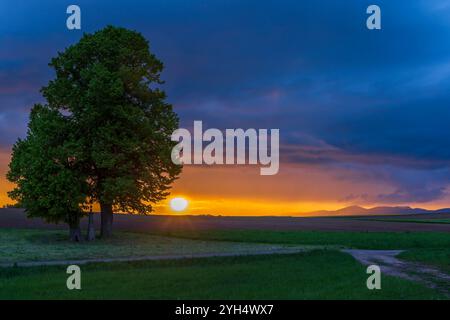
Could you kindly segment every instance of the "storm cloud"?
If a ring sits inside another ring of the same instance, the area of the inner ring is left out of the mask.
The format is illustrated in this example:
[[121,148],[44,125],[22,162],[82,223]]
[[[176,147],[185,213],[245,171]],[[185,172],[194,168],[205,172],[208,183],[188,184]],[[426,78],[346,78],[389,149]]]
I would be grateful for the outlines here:
[[[82,11],[82,32],[92,32],[110,23],[138,30],[150,41],[152,51],[165,63],[164,88],[185,126],[191,125],[194,120],[202,120],[207,127],[228,128],[280,128],[282,162],[286,164],[343,169],[348,174],[342,178],[389,184],[392,188],[384,193],[350,193],[340,200],[362,203],[390,203],[428,202],[447,197],[446,189],[449,181],[450,141],[450,1],[377,1],[382,11],[382,30],[370,31],[365,28],[366,9],[370,2],[358,0],[340,1],[239,1],[235,0],[199,1],[85,1],[76,1]],[[57,52],[80,38],[83,33],[65,29],[65,4],[48,1],[16,1],[14,6],[1,5],[0,54],[0,147],[7,150],[17,138],[25,134],[28,112],[34,103],[43,101],[38,91],[53,75],[47,64]]]

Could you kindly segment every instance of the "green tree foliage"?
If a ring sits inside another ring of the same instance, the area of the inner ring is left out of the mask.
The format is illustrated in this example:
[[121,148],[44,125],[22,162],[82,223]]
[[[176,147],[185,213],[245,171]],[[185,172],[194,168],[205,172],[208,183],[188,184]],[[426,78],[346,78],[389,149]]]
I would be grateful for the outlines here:
[[[89,199],[99,203],[102,211],[102,237],[111,236],[113,212],[117,210],[128,212],[146,214],[151,213],[153,204],[165,198],[169,193],[170,186],[180,173],[181,167],[171,162],[171,150],[175,143],[170,138],[172,133],[178,126],[178,117],[172,110],[172,106],[165,102],[166,94],[158,88],[161,83],[160,76],[164,66],[149,50],[149,43],[140,33],[122,28],[109,26],[93,34],[85,34],[78,43],[69,47],[52,59],[50,66],[54,68],[57,77],[41,90],[48,103],[48,108],[43,108],[54,117],[57,123],[61,122],[61,133],[68,127],[71,134],[61,136],[57,128],[54,134],[60,138],[60,147],[56,148],[55,152],[61,149],[67,151],[75,165],[67,168],[64,174],[83,177],[87,185]],[[27,140],[18,142],[15,148],[15,154],[28,154],[15,157],[24,158],[19,162],[34,161],[35,154],[28,151],[37,147]],[[25,190],[20,185],[14,192],[23,196],[35,186],[30,185]],[[51,166],[56,166],[60,162],[50,161],[47,155],[40,155],[40,159],[52,162]],[[19,176],[12,174],[11,181],[20,181]],[[48,198],[60,197],[57,193]],[[87,201],[77,198],[80,204]],[[13,163],[20,161],[13,159]]]
[[70,227],[70,233],[72,240],[79,241],[81,237],[79,222],[83,214],[83,209],[88,190],[87,177],[82,175],[78,169],[79,165],[76,160],[81,151],[80,147],[74,139],[71,130],[73,124],[70,119],[45,106],[35,104],[31,113],[26,140],[19,139],[13,148],[12,158],[7,178],[16,184],[15,189],[9,193],[10,197],[20,203],[26,210],[29,217],[41,217],[49,223],[67,222]]
[[172,110],[172,106],[165,102],[166,94],[158,88],[163,65],[149,50],[149,43],[141,34],[126,29],[109,26],[93,34],[84,35],[78,43],[68,48],[49,63],[56,70],[56,78],[47,85],[42,91],[51,108],[70,113],[76,124],[76,132],[77,138],[84,151],[82,158],[86,174],[91,177],[93,185],[92,197],[100,203],[102,211],[102,236],[109,236],[112,231],[112,209],[147,214],[152,211],[152,204],[164,199],[168,194],[168,189],[180,171],[180,167],[173,164],[170,157],[171,149],[174,144],[170,139],[171,134],[178,126],[178,118]]

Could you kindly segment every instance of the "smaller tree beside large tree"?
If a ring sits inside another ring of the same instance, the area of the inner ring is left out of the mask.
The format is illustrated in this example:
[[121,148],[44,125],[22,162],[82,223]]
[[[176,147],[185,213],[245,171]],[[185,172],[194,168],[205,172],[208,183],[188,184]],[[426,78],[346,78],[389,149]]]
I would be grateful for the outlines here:
[[87,179],[80,172],[76,158],[81,150],[72,136],[72,124],[70,119],[51,109],[47,106],[35,105],[31,112],[27,135],[24,140],[19,139],[13,147],[12,160],[9,166],[8,179],[16,184],[14,190],[9,192],[9,196],[24,206],[29,217],[42,217],[45,221],[53,223],[65,222],[69,225],[71,241],[81,241],[80,221],[82,217],[88,190]]

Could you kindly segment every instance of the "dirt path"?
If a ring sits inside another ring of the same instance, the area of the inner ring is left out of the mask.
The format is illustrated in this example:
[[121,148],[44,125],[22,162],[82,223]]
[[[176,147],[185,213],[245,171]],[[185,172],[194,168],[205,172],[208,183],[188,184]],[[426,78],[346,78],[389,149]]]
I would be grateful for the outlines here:
[[266,250],[254,251],[231,252],[227,253],[204,253],[188,255],[157,255],[133,257],[111,258],[88,259],[70,260],[35,261],[0,263],[0,267],[6,268],[7,267],[34,267],[38,266],[77,265],[92,263],[117,262],[127,262],[140,261],[171,260],[199,258],[220,257],[246,256],[257,255],[284,254],[292,254],[305,252],[310,250],[303,247],[293,247],[291,248],[280,248]]
[[398,259],[397,256],[402,250],[352,250],[348,249],[343,251],[353,256],[353,257],[364,265],[379,265],[382,273],[421,283],[430,288],[435,289],[444,294],[450,297],[450,275],[443,273],[438,269],[425,264],[406,261]]

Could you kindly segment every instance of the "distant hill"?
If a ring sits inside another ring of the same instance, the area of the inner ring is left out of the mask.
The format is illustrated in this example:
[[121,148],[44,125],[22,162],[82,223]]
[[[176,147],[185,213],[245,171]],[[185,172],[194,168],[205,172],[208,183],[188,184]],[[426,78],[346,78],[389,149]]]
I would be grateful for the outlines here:
[[419,208],[412,208],[408,206],[393,206],[395,207],[383,206],[375,207],[367,209],[359,206],[350,206],[344,208],[332,211],[328,210],[324,210],[308,212],[303,214],[311,215],[330,216],[343,215],[341,216],[352,215],[389,215],[412,214],[442,213],[450,213],[450,208],[444,208],[436,210],[430,210]]

